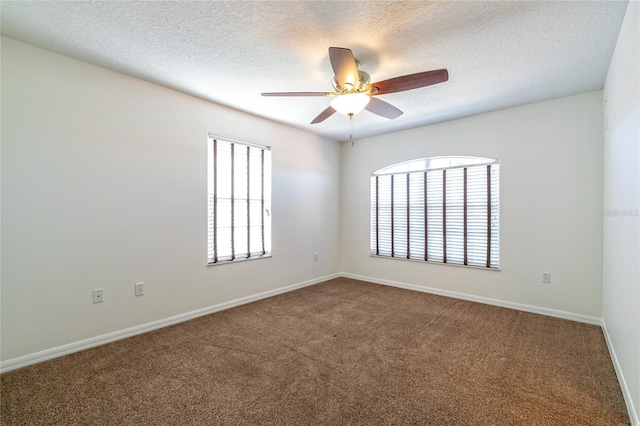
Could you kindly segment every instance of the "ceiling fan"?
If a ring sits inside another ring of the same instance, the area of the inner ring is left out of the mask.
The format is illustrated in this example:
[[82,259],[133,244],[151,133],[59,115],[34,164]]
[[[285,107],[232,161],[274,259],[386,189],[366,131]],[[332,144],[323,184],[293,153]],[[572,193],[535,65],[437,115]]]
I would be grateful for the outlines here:
[[374,97],[380,95],[414,89],[448,81],[448,71],[443,69],[421,72],[397,77],[375,83],[370,83],[370,77],[368,73],[359,70],[351,49],[335,47],[329,47],[329,59],[335,75],[332,81],[334,92],[280,92],[262,93],[262,96],[325,96],[333,98],[328,107],[312,120],[310,124],[316,124],[325,120],[336,112],[352,117],[364,109],[383,117],[393,120],[403,114],[401,110],[386,102]]

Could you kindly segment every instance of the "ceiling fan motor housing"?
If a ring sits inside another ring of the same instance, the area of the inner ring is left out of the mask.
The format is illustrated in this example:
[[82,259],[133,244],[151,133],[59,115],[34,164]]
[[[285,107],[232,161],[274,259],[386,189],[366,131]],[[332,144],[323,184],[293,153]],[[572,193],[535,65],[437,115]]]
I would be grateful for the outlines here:
[[370,75],[363,71],[358,71],[358,82],[355,87],[350,84],[352,83],[345,83],[344,88],[340,85],[335,76],[333,77],[332,82],[334,89],[337,93],[365,92],[368,91],[370,82]]

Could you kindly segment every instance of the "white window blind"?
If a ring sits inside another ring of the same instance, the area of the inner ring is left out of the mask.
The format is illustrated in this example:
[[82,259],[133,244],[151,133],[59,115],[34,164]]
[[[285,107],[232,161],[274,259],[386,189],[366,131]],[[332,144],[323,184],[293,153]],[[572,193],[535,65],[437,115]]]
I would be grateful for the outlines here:
[[380,256],[493,268],[499,268],[499,165],[497,160],[475,157],[440,157],[432,159],[422,159],[391,166],[373,174],[371,180],[371,254]]
[[271,254],[271,216],[270,212],[271,186],[271,153],[268,147],[223,139],[210,135],[208,143],[208,263],[211,264],[262,257]]

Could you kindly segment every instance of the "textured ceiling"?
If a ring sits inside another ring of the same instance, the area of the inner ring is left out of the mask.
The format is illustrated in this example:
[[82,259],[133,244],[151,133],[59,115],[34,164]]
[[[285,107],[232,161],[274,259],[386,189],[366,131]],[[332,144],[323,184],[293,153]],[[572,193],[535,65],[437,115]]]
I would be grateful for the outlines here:
[[448,68],[450,81],[437,85],[379,97],[404,111],[402,116],[392,121],[364,111],[354,118],[355,138],[374,135],[602,88],[627,4],[615,1],[557,1],[439,2],[315,1],[283,2],[258,1],[202,2],[167,1],[163,2],[63,2],[1,1],[2,34],[41,47],[315,133],[338,141],[349,138],[348,118],[337,113],[319,125],[308,123],[330,103],[328,98],[261,98],[260,92],[285,91],[331,91],[332,72],[327,50],[330,46],[351,48],[362,69],[370,73],[373,81],[439,68]]

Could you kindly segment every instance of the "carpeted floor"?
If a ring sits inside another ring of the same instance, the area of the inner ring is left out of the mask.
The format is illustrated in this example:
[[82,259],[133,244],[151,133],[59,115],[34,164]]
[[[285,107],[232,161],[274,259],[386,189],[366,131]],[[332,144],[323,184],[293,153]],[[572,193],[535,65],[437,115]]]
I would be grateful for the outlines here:
[[341,278],[4,374],[1,378],[1,425],[476,425],[629,425],[628,415],[600,327],[485,305]]

